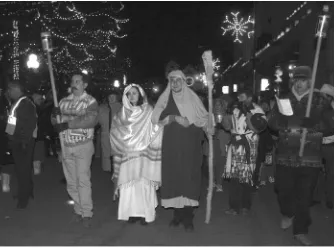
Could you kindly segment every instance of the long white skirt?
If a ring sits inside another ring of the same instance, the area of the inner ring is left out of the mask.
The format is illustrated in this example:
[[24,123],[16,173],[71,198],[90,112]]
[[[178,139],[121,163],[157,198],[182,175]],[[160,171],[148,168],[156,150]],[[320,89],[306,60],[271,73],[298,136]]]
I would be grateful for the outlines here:
[[151,185],[149,181],[143,179],[139,179],[141,180],[132,183],[124,187],[120,188],[120,194],[118,212],[118,219],[127,221],[131,217],[143,217],[147,223],[152,223],[155,219],[155,209],[158,205],[158,201],[157,198],[155,185]]

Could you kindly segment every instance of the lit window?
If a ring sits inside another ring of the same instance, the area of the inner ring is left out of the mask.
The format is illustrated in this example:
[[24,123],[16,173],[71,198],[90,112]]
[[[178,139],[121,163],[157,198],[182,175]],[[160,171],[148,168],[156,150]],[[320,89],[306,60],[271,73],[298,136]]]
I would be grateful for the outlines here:
[[261,80],[261,91],[266,91],[266,90],[269,85],[269,80],[264,78],[262,79]]
[[237,92],[238,90],[238,86],[239,85],[235,84],[233,86],[233,92]]
[[223,86],[222,89],[222,93],[225,94],[229,94],[229,86]]

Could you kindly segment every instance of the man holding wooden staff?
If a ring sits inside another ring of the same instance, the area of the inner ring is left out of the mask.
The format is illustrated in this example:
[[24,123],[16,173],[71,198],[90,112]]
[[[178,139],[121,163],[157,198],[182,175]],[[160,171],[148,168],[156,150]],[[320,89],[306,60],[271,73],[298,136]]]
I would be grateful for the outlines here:
[[165,208],[174,208],[174,213],[173,218],[169,225],[175,227],[179,226],[182,222],[186,231],[194,231],[193,218],[193,212],[194,208],[199,206],[199,201],[201,190],[202,140],[204,135],[202,129],[210,134],[214,134],[213,128],[208,123],[208,114],[199,98],[186,84],[186,78],[183,72],[179,70],[174,70],[168,74],[169,82],[166,89],[160,97],[153,111],[152,120],[156,124],[168,117],[169,123],[164,129],[162,144],[162,183],[161,190],[162,206]]
[[[275,186],[277,191],[279,205],[282,216],[281,227],[284,231],[293,225],[293,230],[294,238],[301,244],[307,246],[313,244],[307,236],[309,226],[311,223],[310,211],[309,211],[313,193],[322,163],[322,157],[321,153],[323,132],[324,134],[326,129],[322,115],[324,110],[327,108],[325,100],[318,90],[314,91],[311,108],[310,117],[305,117],[310,89],[312,74],[310,67],[306,66],[301,66],[294,69],[292,78],[293,84],[291,91],[286,98],[289,100],[292,111],[292,115],[288,116],[280,113],[279,110],[287,110],[289,108],[279,107],[280,103],[272,110],[269,125],[272,129],[279,132],[279,141],[277,151],[275,156],[276,164]],[[303,128],[307,128],[308,132],[306,139],[303,157],[299,157],[300,141]]]
[[60,101],[59,108],[55,108],[54,115],[61,115],[61,123],[57,124],[54,119],[53,122],[56,130],[63,136],[64,144],[62,161],[64,174],[67,182],[67,190],[69,194],[74,202],[74,220],[79,222],[82,221],[85,227],[90,227],[93,210],[91,183],[91,171],[90,167],[94,150],[93,140],[94,134],[94,128],[97,123],[98,117],[98,105],[96,101],[91,95],[87,94],[85,90],[89,83],[87,74],[76,74],[72,76],[71,87],[71,94]]

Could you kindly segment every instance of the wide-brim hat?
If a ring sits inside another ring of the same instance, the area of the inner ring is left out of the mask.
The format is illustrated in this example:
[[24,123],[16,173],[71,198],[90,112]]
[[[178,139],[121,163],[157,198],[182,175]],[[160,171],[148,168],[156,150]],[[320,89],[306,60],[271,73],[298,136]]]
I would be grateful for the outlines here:
[[312,71],[310,67],[308,66],[299,66],[295,68],[294,68],[292,72],[293,74],[293,78],[296,79],[310,79],[312,76]]
[[321,89],[320,92],[327,95],[334,97],[334,87],[332,85],[328,84],[324,84]]

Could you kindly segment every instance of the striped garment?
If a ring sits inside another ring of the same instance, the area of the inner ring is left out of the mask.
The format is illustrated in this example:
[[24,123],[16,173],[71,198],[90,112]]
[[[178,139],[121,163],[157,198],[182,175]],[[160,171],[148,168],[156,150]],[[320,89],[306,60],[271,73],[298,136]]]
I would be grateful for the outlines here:
[[161,131],[153,142],[144,150],[139,152],[131,153],[122,156],[120,155],[115,155],[113,159],[114,166],[114,170],[113,179],[118,179],[118,187],[123,188],[128,187],[141,179],[142,178],[148,181],[153,185],[157,187],[161,185],[161,155],[162,137],[163,133]]
[[[85,92],[84,91],[83,95],[75,99],[74,95],[72,94],[67,97],[62,99],[59,104],[62,116],[61,118],[61,122],[67,122],[73,120],[78,117],[86,115],[87,108],[97,101],[90,95]],[[63,135],[65,146],[72,146],[85,143],[93,139],[94,135],[94,128],[89,128],[83,129],[80,128],[76,129],[68,129],[62,132],[62,137]]]

